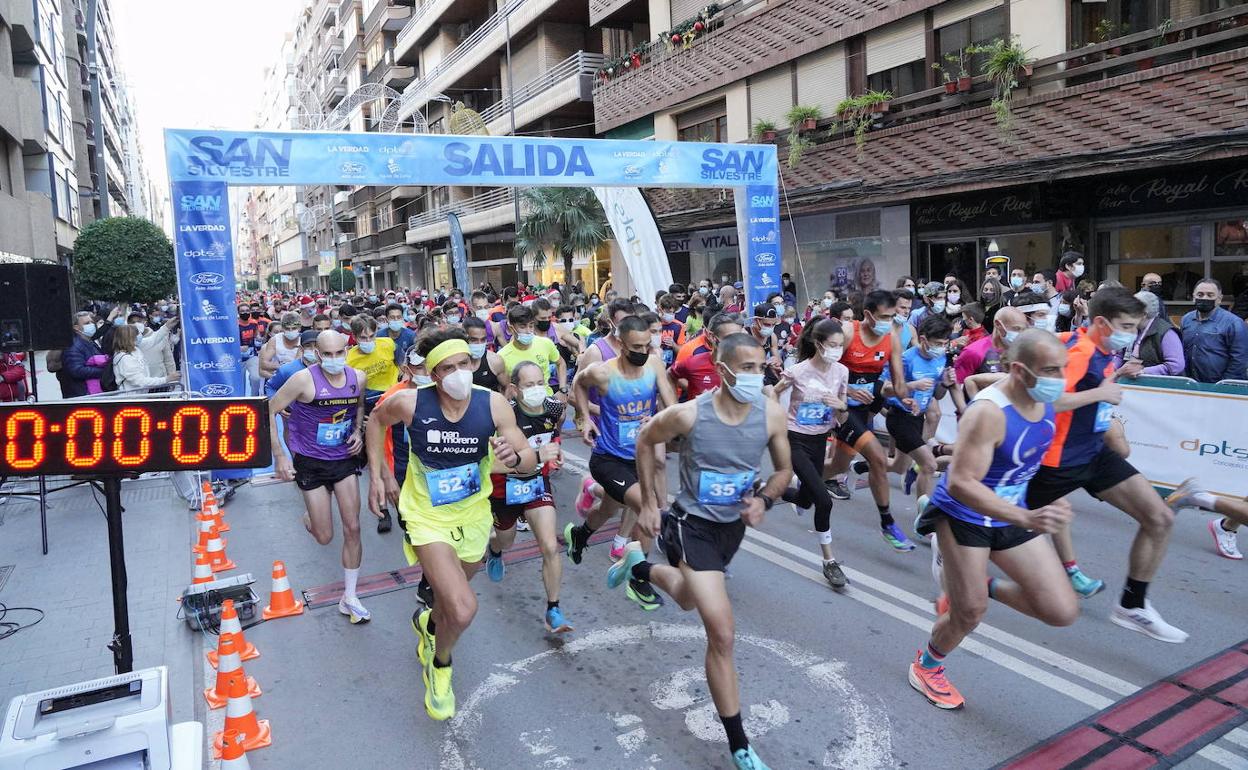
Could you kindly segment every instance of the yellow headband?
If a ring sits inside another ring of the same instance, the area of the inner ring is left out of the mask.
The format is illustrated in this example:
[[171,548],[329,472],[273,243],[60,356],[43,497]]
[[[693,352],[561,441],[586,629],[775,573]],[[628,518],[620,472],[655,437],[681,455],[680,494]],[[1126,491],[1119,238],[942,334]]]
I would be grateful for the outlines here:
[[451,339],[438,344],[425,358],[426,369],[432,374],[439,364],[451,356],[458,354],[469,354],[468,344],[464,341],[459,339]]

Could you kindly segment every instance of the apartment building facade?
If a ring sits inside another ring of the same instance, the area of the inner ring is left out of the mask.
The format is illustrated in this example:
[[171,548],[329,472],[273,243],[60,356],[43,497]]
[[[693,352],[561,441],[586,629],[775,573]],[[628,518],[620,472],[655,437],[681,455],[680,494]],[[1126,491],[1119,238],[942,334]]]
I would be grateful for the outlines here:
[[[1248,98],[1248,6],[1240,0],[883,0],[852,5],[836,0],[749,0],[718,7],[676,0],[589,0],[591,22],[602,31],[611,70],[600,72],[594,91],[596,129],[604,137],[747,142],[760,122],[776,124],[783,179],[783,259],[804,300],[835,286],[864,289],[909,275],[939,278],[950,271],[977,285],[986,255],[1005,254],[1029,272],[1051,266],[1067,249],[1083,252],[1093,273],[1137,287],[1144,272],[1160,272],[1169,297],[1181,309],[1196,275],[1213,274],[1235,293],[1248,289],[1248,163],[1243,106]],[[732,196],[714,191],[673,190],[650,193],[677,281],[739,272]],[[999,85],[982,73],[993,41],[1013,41],[1026,56],[1002,113]],[[818,108],[822,115],[812,132],[788,127],[787,112],[797,106]],[[784,162],[795,142],[800,146],[791,163]]]

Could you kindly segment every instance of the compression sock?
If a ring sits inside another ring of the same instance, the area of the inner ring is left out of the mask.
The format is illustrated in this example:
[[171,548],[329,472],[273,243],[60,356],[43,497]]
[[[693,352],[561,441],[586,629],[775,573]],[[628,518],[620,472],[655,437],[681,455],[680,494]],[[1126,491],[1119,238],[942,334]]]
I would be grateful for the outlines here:
[[343,598],[357,599],[356,592],[358,579],[360,568],[349,569],[351,568],[344,568],[344,586]]
[[749,743],[743,728],[742,720],[740,712],[732,716],[719,715],[725,730],[730,748],[730,752],[734,754],[738,751],[747,748]]
[[559,607],[559,601],[558,600],[554,601],[547,601],[547,610]]
[[1079,567],[1076,561],[1071,561],[1067,562],[1063,562],[1063,567],[1068,575],[1071,575],[1079,571]]
[[895,520],[891,515],[890,510],[888,505],[881,506],[877,505],[880,519],[880,525],[883,530],[894,524]]
[[1128,609],[1142,609],[1145,605],[1146,594],[1148,587],[1148,582],[1136,580],[1128,577],[1122,595],[1120,603],[1123,608]]
[[1193,501],[1201,508],[1205,510],[1214,511],[1217,497],[1207,492],[1199,492],[1192,496]]
[[930,639],[920,658],[919,664],[922,668],[929,669],[933,669],[942,666],[946,655],[935,648]]
[[613,550],[623,549],[628,543],[629,539],[620,535],[613,536]]
[[653,565],[647,561],[640,561],[631,568],[631,576],[635,579],[648,582],[650,578],[651,569]]

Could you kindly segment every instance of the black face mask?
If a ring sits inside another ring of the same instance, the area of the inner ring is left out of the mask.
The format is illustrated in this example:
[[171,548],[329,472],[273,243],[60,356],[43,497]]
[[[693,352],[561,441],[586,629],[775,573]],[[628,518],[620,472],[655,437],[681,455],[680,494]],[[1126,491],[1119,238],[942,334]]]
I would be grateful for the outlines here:
[[544,321],[536,321],[535,324],[537,330],[540,331],[545,332],[549,331],[552,323],[548,320]]
[[645,351],[640,352],[628,351],[625,356],[627,361],[633,366],[640,367],[645,365],[649,358],[649,353]]
[[1216,302],[1211,299],[1196,299],[1194,302],[1195,309],[1201,313],[1209,313],[1216,307]]
[[1162,288],[1161,284],[1153,284],[1146,288],[1152,293],[1159,297],[1163,296],[1162,295]]

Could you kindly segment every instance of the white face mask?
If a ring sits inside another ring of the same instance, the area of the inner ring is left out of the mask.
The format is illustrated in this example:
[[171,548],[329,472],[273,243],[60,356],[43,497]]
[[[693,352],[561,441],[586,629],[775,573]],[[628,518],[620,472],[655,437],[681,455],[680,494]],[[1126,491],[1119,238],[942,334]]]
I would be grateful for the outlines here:
[[824,298],[822,301],[822,306],[825,308],[830,308],[834,304],[834,300],[830,298]]
[[947,295],[947,301],[951,304],[957,304],[960,299],[960,291],[948,291],[946,297]]
[[1083,265],[1076,264],[1073,268],[1073,277],[1078,278],[1084,274],[1085,268]]
[[432,376],[417,374],[413,376],[413,380],[418,387],[432,384]]
[[824,361],[831,363],[839,361],[843,355],[844,349],[843,347],[838,347],[828,348],[826,347],[821,350],[821,355]]
[[661,334],[651,334],[651,347],[658,349],[657,348],[661,347],[662,339]]
[[523,389],[520,394],[520,399],[522,404],[531,409],[535,409],[543,404],[546,396],[546,388],[541,385],[535,385]]
[[472,372],[465,370],[457,370],[441,379],[442,388],[446,395],[455,400],[466,400],[471,393],[472,385]]
[[146,325],[140,321],[133,322],[133,326],[136,330],[141,337],[146,330]]
[[474,311],[475,316],[482,320],[488,320],[490,315],[490,311],[486,308],[482,308]]
[[761,337],[767,338],[771,336],[773,332],[773,326],[759,326],[759,333]]

